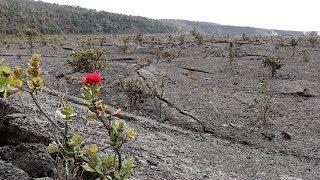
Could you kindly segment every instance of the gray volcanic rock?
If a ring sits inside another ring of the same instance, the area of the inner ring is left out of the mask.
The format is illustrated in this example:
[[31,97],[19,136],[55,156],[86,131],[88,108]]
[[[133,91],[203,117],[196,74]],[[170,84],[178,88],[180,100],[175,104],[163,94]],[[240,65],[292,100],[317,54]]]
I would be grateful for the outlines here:
[[33,179],[29,177],[27,173],[26,173],[22,170],[18,168],[10,163],[7,163],[1,160],[0,161],[0,180],[29,180]]
[[27,143],[25,142],[32,143],[42,143],[47,144],[51,142],[51,139],[49,135],[41,130],[38,124],[27,116],[22,114],[10,114],[12,115],[8,115],[1,120],[0,121],[0,130],[2,137],[1,141],[5,141],[2,143],[9,144],[14,144]]
[[279,80],[281,81],[276,81],[274,85],[274,89],[278,92],[284,94],[306,96],[310,96],[314,97],[315,96],[319,96],[320,87],[317,83],[311,82],[304,80],[286,81],[288,80]]
[[52,159],[46,150],[46,146],[45,146],[41,144],[33,144],[23,143],[11,149],[11,151],[8,155],[6,161],[11,163],[23,170],[31,177],[35,178],[44,177],[48,176],[53,177],[54,173],[54,163]]

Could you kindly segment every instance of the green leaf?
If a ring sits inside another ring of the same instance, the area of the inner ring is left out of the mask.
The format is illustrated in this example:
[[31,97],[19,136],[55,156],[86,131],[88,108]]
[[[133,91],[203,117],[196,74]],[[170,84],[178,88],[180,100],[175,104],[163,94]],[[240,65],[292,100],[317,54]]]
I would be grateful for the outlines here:
[[6,87],[3,92],[3,99],[6,99],[7,97],[8,89]]
[[83,140],[82,136],[78,134],[73,134],[70,140],[72,144],[72,145],[76,146],[80,146]]
[[12,71],[10,67],[6,66],[2,66],[1,71],[3,76],[5,77],[9,77],[12,73]]
[[126,157],[122,162],[122,166],[119,173],[120,173],[122,179],[127,179],[131,172],[132,172],[133,168],[133,158],[131,157]]
[[51,154],[55,153],[60,152],[59,146],[55,143],[57,142],[54,142],[50,143],[47,147],[47,151],[50,155]]
[[103,169],[106,174],[108,174],[114,171],[116,167],[116,158],[115,156],[107,155],[105,156],[101,159]]
[[90,164],[91,162],[94,166],[98,166],[101,165],[101,160],[97,154],[92,154],[94,155],[91,155]]
[[101,166],[97,166],[94,168],[97,173],[102,174],[103,174]]
[[90,167],[88,163],[84,163],[86,164],[82,165],[82,167],[85,171],[95,173],[96,171],[94,169]]
[[56,113],[60,116],[58,117],[62,117],[60,118],[65,119],[66,118],[66,114],[65,116],[61,111],[61,109],[57,109]]
[[88,111],[86,119],[90,122],[91,121],[95,121],[97,119],[96,114],[89,110]]
[[113,175],[114,175],[114,176],[117,180],[121,180],[121,177],[118,171],[115,171]]
[[1,77],[0,79],[0,92],[4,92],[5,88],[6,88],[6,84],[1,81]]
[[[86,154],[93,155],[97,153],[98,147],[96,144],[89,144],[85,146],[84,145],[83,150]],[[96,158],[98,157],[93,157]],[[97,165],[96,163],[95,165]]]
[[70,103],[66,103],[62,105],[62,107],[57,110],[57,114],[62,118],[69,121],[69,119],[70,121],[72,117],[76,115],[74,112],[74,110],[71,104]]

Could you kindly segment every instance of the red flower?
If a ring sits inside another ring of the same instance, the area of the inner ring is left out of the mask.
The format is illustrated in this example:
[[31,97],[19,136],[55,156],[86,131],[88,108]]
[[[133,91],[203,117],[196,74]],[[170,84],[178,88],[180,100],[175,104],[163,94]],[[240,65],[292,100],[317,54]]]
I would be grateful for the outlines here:
[[94,73],[85,73],[82,77],[82,82],[86,85],[94,85],[101,84],[102,80],[102,78],[101,74],[97,72],[92,72]]

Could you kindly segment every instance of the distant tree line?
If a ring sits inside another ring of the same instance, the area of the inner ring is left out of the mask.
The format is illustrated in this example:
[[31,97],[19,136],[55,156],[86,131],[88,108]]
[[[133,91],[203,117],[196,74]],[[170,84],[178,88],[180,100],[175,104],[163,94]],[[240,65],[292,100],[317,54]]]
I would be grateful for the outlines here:
[[165,23],[160,21],[136,16],[130,16],[93,10],[72,6],[64,6],[42,2],[41,1],[37,2],[30,0],[0,0],[0,33],[7,34],[19,34],[24,28],[34,27],[43,34],[69,34],[67,33],[78,34],[105,33],[135,33],[139,32],[146,33],[166,33],[175,32],[178,30],[174,25]]

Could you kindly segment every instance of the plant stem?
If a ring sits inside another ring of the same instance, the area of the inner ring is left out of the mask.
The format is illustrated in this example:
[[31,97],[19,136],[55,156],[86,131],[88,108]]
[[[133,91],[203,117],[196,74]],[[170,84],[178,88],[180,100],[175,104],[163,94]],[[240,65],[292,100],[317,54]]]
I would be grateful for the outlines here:
[[68,132],[69,128],[67,120],[65,123],[65,127],[64,136],[65,141],[64,144],[65,142],[65,147],[69,146],[68,145]]
[[116,154],[117,152],[118,160],[118,171],[120,171],[121,170],[122,162],[121,154],[119,150],[120,149],[115,149]]
[[[95,102],[92,102],[92,106],[94,107],[95,112],[94,112],[96,116],[99,120],[104,126],[106,128],[109,135],[110,136],[111,136],[110,125],[110,121],[108,122],[106,122],[106,120],[100,116],[99,117],[98,111],[95,105]],[[121,146],[117,148],[114,149],[114,150],[116,153],[118,157],[118,171],[120,171],[122,164],[121,165],[122,161],[121,154],[119,150],[121,148],[122,144],[121,145]],[[111,117],[112,116],[107,116],[107,118]]]
[[53,121],[43,109],[37,99],[35,95],[34,96],[34,91],[28,93],[31,95],[31,96],[35,104],[40,111],[46,118],[48,120],[57,128],[55,129],[58,129],[62,134],[63,132],[62,128],[59,127],[56,123],[56,122]]

